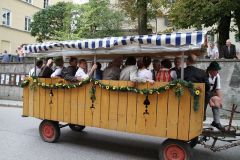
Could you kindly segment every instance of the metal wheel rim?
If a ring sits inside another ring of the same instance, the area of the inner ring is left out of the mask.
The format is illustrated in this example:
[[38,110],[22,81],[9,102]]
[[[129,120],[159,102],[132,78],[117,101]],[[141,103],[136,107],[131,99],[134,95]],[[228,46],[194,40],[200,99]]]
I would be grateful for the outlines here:
[[163,154],[164,152],[164,159],[169,160],[185,160],[187,159],[187,155],[185,149],[182,147],[176,144],[172,144],[170,145],[169,145],[165,148]]
[[52,140],[54,138],[54,134],[55,134],[54,130],[50,124],[45,124],[41,127],[43,128],[41,129],[43,137],[47,140]]

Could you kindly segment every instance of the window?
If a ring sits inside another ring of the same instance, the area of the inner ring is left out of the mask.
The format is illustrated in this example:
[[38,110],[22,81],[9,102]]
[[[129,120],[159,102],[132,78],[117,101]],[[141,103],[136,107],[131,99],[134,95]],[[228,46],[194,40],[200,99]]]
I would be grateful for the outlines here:
[[167,26],[171,25],[169,23],[168,16],[169,15],[165,15],[165,25]]
[[2,24],[8,26],[12,25],[10,24],[11,20],[11,11],[4,9],[2,11]]
[[33,4],[33,0],[26,0],[27,3],[32,4]]
[[30,32],[31,31],[30,24],[32,20],[30,17],[25,17],[25,31],[29,31]]
[[49,1],[51,0],[44,0],[44,4],[43,8],[47,8],[49,5]]
[[236,37],[236,42],[239,42],[239,36]]
[[211,42],[214,42],[215,36],[213,35],[211,35]]

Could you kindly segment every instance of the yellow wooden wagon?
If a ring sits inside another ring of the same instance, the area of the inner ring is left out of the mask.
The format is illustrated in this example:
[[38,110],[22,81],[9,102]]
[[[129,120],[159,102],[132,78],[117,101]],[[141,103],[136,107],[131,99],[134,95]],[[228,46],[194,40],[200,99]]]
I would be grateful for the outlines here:
[[[23,116],[39,118],[43,120],[39,127],[40,134],[43,140],[49,142],[55,142],[60,137],[60,128],[65,126],[59,124],[59,122],[65,122],[73,131],[82,131],[87,126],[146,135],[169,138],[161,146],[159,153],[160,159],[190,159],[192,155],[191,149],[189,143],[202,133],[203,124],[204,102],[204,84],[194,84],[193,88],[199,86],[203,89],[200,94],[198,101],[199,109],[194,111],[194,95],[190,93],[188,88],[180,85],[184,90],[184,95],[179,99],[175,97],[175,89],[179,86],[171,86],[171,83],[159,82],[152,85],[139,83],[132,87],[132,82],[128,81],[120,81],[102,80],[95,83],[95,79],[86,80],[91,82],[83,85],[80,83],[64,81],[59,83],[60,79],[40,78],[33,77],[25,80],[25,85],[36,86],[32,91],[29,87],[23,87]],[[204,42],[204,32],[193,32],[195,33],[169,34],[165,35],[130,37],[123,37],[80,41],[47,43],[43,44],[25,46],[25,52],[26,56],[34,57],[41,56],[57,56],[62,55],[88,57],[94,56],[94,59],[101,57],[116,56],[122,55],[126,56],[131,55],[138,56],[142,56],[148,53],[156,56],[169,55],[177,55],[182,54],[182,61],[184,53],[190,54],[189,48],[194,49],[199,49],[200,44]],[[154,93],[149,92],[154,88],[159,88],[163,86],[169,86],[161,92],[155,90]],[[91,95],[92,86],[96,86],[94,94],[97,100],[92,101]],[[126,92],[120,91],[124,87],[130,90]],[[143,89],[148,92],[147,96],[140,91]],[[151,103],[146,106],[146,99]],[[165,50],[170,52],[160,53]],[[126,51],[126,47],[131,49]],[[114,91],[113,86],[118,91]],[[104,87],[98,84],[104,84]],[[137,87],[137,93],[134,92]],[[110,90],[107,86],[112,87]],[[180,43],[176,41],[180,39]],[[137,39],[139,43],[135,42]],[[166,43],[165,47],[163,42]]]

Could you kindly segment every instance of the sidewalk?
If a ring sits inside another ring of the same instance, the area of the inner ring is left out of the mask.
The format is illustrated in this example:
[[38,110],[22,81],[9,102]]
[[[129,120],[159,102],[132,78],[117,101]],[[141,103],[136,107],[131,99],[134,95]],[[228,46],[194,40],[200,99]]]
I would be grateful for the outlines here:
[[[24,102],[20,101],[4,100],[0,99],[0,106],[11,107],[16,107],[21,108],[23,107],[23,103]],[[206,121],[203,122],[203,125],[206,127],[210,127],[213,120],[213,118],[211,117],[207,117]],[[240,130],[240,120],[233,120],[232,122],[232,126],[236,128],[238,130]],[[229,119],[221,119],[220,121],[222,126],[229,125]]]

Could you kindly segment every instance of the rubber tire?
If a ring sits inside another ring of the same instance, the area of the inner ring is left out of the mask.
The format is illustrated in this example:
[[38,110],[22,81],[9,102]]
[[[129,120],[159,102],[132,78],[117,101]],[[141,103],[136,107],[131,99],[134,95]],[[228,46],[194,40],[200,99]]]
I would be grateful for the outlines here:
[[74,131],[80,132],[84,130],[86,126],[81,125],[69,124],[69,127]]
[[[51,143],[53,143],[57,141],[59,139],[60,135],[61,131],[60,133],[59,123],[54,121],[44,120],[40,123],[39,129],[39,133],[43,141]],[[49,132],[45,134],[49,134],[48,135],[44,135],[44,131],[45,132]],[[44,130],[45,127],[45,131]]]
[[188,141],[188,145],[189,144],[191,148],[194,148],[198,143],[198,136],[192,139],[193,140]]
[[186,155],[184,159],[173,159],[176,160],[192,160],[193,154],[192,149],[188,143],[183,141],[171,139],[168,139],[164,141],[161,145],[159,151],[159,159],[162,160],[171,160],[174,158],[168,159],[165,155],[165,149],[166,149],[171,146],[176,147],[181,150],[184,150]]

